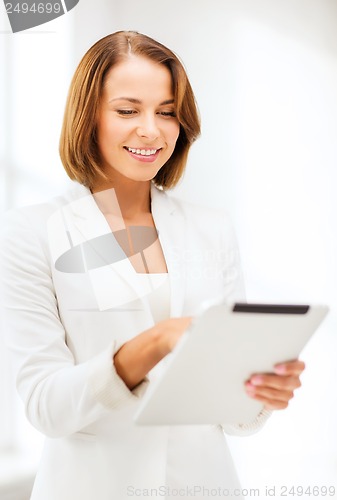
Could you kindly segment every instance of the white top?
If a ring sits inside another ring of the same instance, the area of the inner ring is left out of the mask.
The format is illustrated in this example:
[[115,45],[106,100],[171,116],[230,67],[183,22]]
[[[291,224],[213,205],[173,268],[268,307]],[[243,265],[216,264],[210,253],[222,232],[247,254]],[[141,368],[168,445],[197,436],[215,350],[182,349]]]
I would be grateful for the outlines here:
[[150,309],[154,319],[154,323],[170,318],[170,282],[168,273],[136,273],[142,285],[147,285],[150,290],[146,297],[148,301]]

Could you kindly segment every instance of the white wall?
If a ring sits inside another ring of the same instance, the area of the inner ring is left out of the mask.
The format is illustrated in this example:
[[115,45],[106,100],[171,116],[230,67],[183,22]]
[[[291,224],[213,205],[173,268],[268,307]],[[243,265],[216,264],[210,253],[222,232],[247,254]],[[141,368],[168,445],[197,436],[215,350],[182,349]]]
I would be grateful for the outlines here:
[[[155,0],[82,0],[69,15],[59,19],[55,28],[60,34],[66,22],[71,23],[67,33],[71,54],[66,71],[60,81],[62,100],[72,71],[85,50],[101,36],[118,29],[134,29],[156,38],[177,52],[186,65],[201,110],[203,129],[202,138],[193,146],[188,169],[183,182],[175,191],[181,196],[205,204],[227,207],[234,221],[240,242],[249,300],[328,303],[332,309],[329,317],[303,355],[307,365],[302,387],[287,411],[276,414],[262,432],[250,438],[231,441],[242,479],[249,486],[262,488],[276,484],[291,485],[333,484],[337,473],[336,430],[337,404],[333,381],[337,380],[335,357],[337,343],[334,334],[336,327],[337,266],[336,262],[337,232],[335,226],[336,203],[337,121],[337,2],[333,0]],[[18,132],[16,146],[36,139],[36,130],[30,130],[28,118],[11,124]],[[46,134],[49,146],[46,156],[53,157],[57,121]],[[51,167],[53,179],[63,179],[55,150]],[[19,77],[33,83],[33,76],[17,67],[17,73],[11,73],[14,84]],[[20,183],[22,199],[29,198],[28,183]],[[20,157],[21,167],[30,171],[32,163],[24,161],[25,148]],[[28,39],[21,35],[15,50],[22,50]],[[51,57],[60,57],[60,49],[56,46],[49,48]],[[37,45],[29,55],[39,61]],[[46,74],[47,83],[51,85],[53,79]],[[56,87],[53,96],[61,96]]]

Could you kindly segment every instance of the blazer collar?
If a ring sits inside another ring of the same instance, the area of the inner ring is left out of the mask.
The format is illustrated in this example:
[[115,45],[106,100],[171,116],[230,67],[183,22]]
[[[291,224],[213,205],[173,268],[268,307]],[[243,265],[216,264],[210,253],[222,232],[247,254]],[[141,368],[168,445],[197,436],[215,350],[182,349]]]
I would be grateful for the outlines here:
[[166,262],[170,279],[171,291],[170,300],[170,311],[171,317],[178,317],[182,315],[183,306],[185,291],[184,262],[185,240],[186,235],[185,218],[181,212],[179,204],[169,197],[167,193],[158,189],[152,183],[151,192],[151,206],[152,214],[158,233],[159,240],[161,244]]

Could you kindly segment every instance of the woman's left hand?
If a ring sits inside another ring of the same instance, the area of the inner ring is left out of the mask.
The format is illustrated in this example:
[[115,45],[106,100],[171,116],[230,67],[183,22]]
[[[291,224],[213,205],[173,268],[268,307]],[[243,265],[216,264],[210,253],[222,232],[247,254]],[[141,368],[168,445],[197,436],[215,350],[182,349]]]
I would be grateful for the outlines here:
[[285,409],[288,405],[289,401],[294,397],[294,390],[301,386],[300,377],[305,367],[304,363],[298,359],[293,361],[287,362],[275,365],[273,373],[253,374],[245,384],[245,388],[248,395],[264,404],[265,409],[272,410]]

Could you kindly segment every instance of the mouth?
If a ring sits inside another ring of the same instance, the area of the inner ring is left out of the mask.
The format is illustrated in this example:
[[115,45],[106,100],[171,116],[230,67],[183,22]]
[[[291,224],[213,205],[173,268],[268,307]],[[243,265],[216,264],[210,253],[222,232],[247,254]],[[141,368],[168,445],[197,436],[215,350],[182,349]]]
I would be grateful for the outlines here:
[[143,163],[151,163],[156,161],[162,149],[162,148],[157,149],[153,148],[152,149],[148,148],[133,148],[125,146],[124,147],[124,148],[132,159]]
[[124,149],[126,149],[126,150],[134,155],[145,157],[154,156],[161,150],[161,148],[157,149],[151,148],[153,149],[148,149],[132,148],[125,146],[124,145]]

